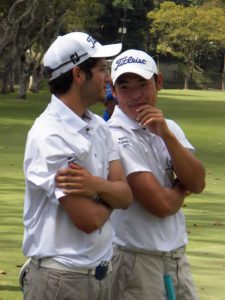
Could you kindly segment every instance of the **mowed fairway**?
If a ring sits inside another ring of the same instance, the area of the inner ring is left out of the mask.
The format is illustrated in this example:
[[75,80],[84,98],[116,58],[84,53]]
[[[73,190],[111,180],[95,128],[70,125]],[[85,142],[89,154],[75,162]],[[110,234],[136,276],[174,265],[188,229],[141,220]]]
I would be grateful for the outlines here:
[[[225,286],[225,92],[207,91],[162,90],[159,94],[159,105],[164,111],[165,116],[178,122],[184,130],[191,143],[197,148],[196,154],[205,165],[207,174],[207,185],[203,193],[199,195],[193,195],[187,198],[183,209],[186,217],[189,240],[187,251],[192,266],[193,276],[197,286],[201,300],[225,300]],[[28,100],[16,100],[16,95],[0,95],[0,227],[0,300],[13,300],[22,299],[22,294],[18,285],[18,275],[20,267],[25,260],[21,250],[23,234],[23,225],[22,220],[24,188],[24,180],[22,167],[24,148],[27,132],[35,119],[46,106],[49,100],[49,95],[45,90],[35,95],[28,94]],[[97,113],[101,114],[105,108],[99,104],[92,108]]]

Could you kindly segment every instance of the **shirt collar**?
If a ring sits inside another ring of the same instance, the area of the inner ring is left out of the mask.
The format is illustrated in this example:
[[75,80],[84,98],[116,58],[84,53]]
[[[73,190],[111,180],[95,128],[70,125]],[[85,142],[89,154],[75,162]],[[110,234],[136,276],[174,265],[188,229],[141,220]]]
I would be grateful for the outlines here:
[[52,95],[51,100],[50,106],[58,116],[61,120],[71,127],[73,128],[73,130],[80,131],[84,128],[87,127],[92,120],[93,119],[93,115],[91,112],[87,110],[84,115],[84,118],[82,118],[75,113],[58,98],[54,95]]
[[135,130],[144,129],[144,126],[140,125],[137,121],[133,119],[128,116],[122,111],[118,105],[116,105],[114,110],[113,115],[112,115],[110,120],[109,121],[109,125],[112,125],[116,127],[120,127],[121,125],[132,130]]

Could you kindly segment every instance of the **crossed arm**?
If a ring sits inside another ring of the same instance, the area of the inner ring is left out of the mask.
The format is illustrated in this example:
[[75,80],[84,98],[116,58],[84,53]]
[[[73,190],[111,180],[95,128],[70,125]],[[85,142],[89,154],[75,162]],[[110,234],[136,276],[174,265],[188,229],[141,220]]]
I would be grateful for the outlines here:
[[57,186],[64,190],[65,196],[59,199],[61,204],[68,214],[75,226],[86,233],[90,233],[102,227],[102,226],[108,219],[113,209],[117,208],[126,209],[131,204],[132,198],[132,192],[126,181],[125,174],[119,161],[111,161],[109,168],[109,175],[108,180],[90,174],[86,169],[74,164],[70,164],[68,168],[59,171],[56,177]]
[[193,193],[200,193],[204,189],[205,185],[205,170],[203,166],[199,160],[187,149],[182,145],[168,127],[162,112],[158,108],[148,105],[144,105],[138,109],[137,114],[137,118],[140,123],[144,125],[153,133],[161,137],[165,144],[170,155],[173,164],[173,168],[176,175],[179,180],[183,185],[186,189]]
[[205,170],[200,161],[188,150],[184,148],[167,126],[166,122],[162,113],[158,108],[148,105],[144,105],[137,110],[137,121],[148,128],[151,132],[156,134],[162,138],[167,148],[172,160],[173,168],[178,180],[178,184],[171,189],[161,185],[153,174],[149,172],[138,172],[128,175],[128,182],[132,190],[135,199],[138,201],[152,214],[162,218],[172,215],[178,211],[182,207],[185,197],[192,193],[199,193],[205,188]]
[[131,187],[134,197],[147,211],[156,216],[162,218],[175,214],[182,206],[184,200],[186,196],[190,194],[188,190],[181,185],[177,185],[172,189],[164,187],[160,184],[152,173],[148,172],[136,172],[128,175],[128,182]]

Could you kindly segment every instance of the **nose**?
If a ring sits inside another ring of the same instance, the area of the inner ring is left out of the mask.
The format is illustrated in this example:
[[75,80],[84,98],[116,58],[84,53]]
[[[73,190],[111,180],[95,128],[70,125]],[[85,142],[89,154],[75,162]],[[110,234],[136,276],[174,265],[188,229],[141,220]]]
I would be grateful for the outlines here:
[[111,78],[109,73],[106,69],[105,74],[105,81],[107,82],[111,82]]
[[138,89],[133,89],[131,92],[131,96],[132,100],[136,101],[136,102],[140,100],[141,100],[141,91]]

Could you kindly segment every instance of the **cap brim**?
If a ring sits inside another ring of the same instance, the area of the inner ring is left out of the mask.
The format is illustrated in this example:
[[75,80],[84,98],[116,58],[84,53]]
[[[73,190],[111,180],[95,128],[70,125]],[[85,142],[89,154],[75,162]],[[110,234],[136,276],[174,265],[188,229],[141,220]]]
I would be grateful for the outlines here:
[[154,73],[155,72],[150,72],[152,71],[136,68],[135,70],[134,66],[130,65],[126,65],[128,66],[121,68],[121,71],[117,72],[115,77],[114,78],[112,74],[112,79],[113,85],[114,85],[117,79],[122,75],[126,73],[131,73],[136,74],[142,77],[147,80],[151,79]]
[[97,51],[94,55],[91,56],[93,57],[97,57],[95,58],[100,57],[98,58],[102,57],[102,58],[115,56],[116,55],[121,52],[122,48],[122,44],[120,43],[116,44],[106,45],[101,45]]

